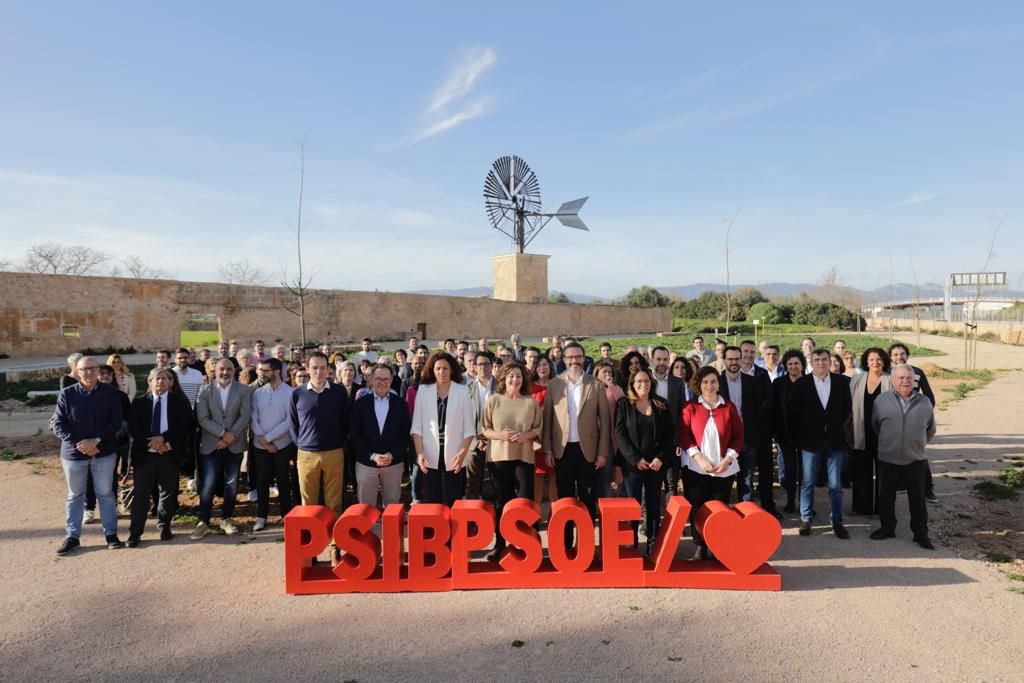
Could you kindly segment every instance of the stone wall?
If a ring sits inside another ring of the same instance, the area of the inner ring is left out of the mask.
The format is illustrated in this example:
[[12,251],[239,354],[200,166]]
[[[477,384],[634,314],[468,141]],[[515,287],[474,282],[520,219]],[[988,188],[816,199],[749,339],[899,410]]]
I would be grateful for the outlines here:
[[[61,355],[85,348],[128,347],[149,350],[177,345],[188,313],[217,313],[222,337],[248,342],[259,337],[269,344],[299,340],[299,319],[285,308],[295,306],[295,298],[282,288],[177,281],[16,273],[0,273],[0,352],[16,357]],[[557,333],[583,335],[650,333],[671,329],[672,321],[669,309],[633,309],[605,306],[510,302],[479,298],[336,290],[318,290],[307,298],[307,340],[345,342],[369,336],[375,339],[399,339],[425,326],[427,339],[456,338],[505,338],[513,331],[529,338]]]

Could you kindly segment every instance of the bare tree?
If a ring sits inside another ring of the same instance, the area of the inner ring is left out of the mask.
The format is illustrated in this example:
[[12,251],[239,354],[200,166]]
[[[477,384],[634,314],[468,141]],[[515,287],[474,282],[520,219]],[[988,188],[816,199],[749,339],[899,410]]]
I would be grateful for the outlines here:
[[730,218],[722,221],[725,226],[725,273],[726,277],[725,288],[726,305],[725,326],[725,334],[728,335],[731,321],[731,311],[732,305],[730,281],[730,247],[729,242],[731,230],[740,213],[738,208],[734,215]]
[[13,262],[6,260],[0,260],[0,272],[4,272],[13,270],[14,266]]
[[304,144],[300,143],[299,148],[300,153],[298,207],[297,219],[294,229],[296,242],[297,264],[297,274],[290,278],[286,267],[282,267],[280,275],[280,282],[296,299],[297,306],[295,308],[287,307],[285,308],[299,319],[301,341],[304,347],[307,341],[306,334],[306,314],[307,298],[311,293],[310,285],[316,274],[304,270],[302,252],[302,210],[304,186]]
[[[130,277],[137,279],[173,279],[172,275],[165,271],[151,266],[138,256],[132,255],[125,259],[122,264]],[[116,266],[111,275],[119,275],[119,271]]]
[[[978,325],[975,317],[978,309],[982,292],[982,286],[980,279],[976,286],[974,299],[970,307],[970,320],[968,320],[968,312],[965,305],[964,317],[965,329],[964,333],[965,347],[965,369],[970,370],[976,369],[978,332],[977,331]],[[1005,221],[1005,215],[998,220],[993,232],[985,262],[980,272],[988,272],[989,264],[995,256],[995,246],[998,233]]]
[[920,311],[921,291],[913,259],[913,253],[909,252],[910,265],[915,286],[914,301],[915,330],[916,336],[916,345],[921,347],[921,316]]
[[228,261],[218,267],[218,271],[222,279],[229,284],[236,284],[247,285],[264,284],[268,282],[270,278],[268,273],[247,259],[237,261]]
[[104,252],[88,247],[56,243],[42,243],[32,245],[27,252],[22,266],[25,271],[35,273],[85,275],[97,269],[110,260],[111,256]]

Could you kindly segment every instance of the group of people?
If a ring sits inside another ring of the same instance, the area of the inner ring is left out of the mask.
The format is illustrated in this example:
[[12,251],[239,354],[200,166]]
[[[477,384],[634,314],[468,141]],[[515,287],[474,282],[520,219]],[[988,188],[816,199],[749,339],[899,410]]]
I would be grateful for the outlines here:
[[[115,353],[104,366],[80,354],[72,355],[53,419],[68,485],[66,537],[57,552],[64,555],[78,547],[85,508],[97,500],[108,547],[118,548],[116,493],[118,477],[131,464],[134,488],[127,546],[138,547],[153,507],[161,540],[171,540],[181,475],[199,494],[198,524],[189,538],[199,541],[210,532],[215,497],[221,497],[220,531],[239,533],[233,517],[243,467],[256,508],[255,533],[266,527],[274,494],[283,518],[295,503],[328,505],[338,515],[349,502],[384,506],[402,501],[405,486],[412,502],[451,505],[458,499],[489,498],[498,512],[514,498],[578,498],[596,518],[597,499],[625,494],[642,504],[647,553],[652,549],[664,507],[663,496],[683,492],[695,512],[708,500],[753,500],[781,519],[774,498],[776,465],[789,513],[799,505],[800,536],[810,535],[814,518],[814,488],[823,474],[829,490],[829,518],[836,538],[850,538],[843,521],[843,483],[852,488],[852,512],[880,517],[873,539],[894,537],[896,490],[907,489],[914,541],[929,549],[926,500],[932,497],[925,447],[935,432],[933,402],[924,373],[909,364],[906,345],[866,349],[859,358],[843,355],[846,346],[819,350],[811,337],[781,355],[779,345],[744,340],[737,347],[720,341],[712,351],[698,334],[687,353],[674,353],[664,346],[629,347],[619,360],[605,341],[593,359],[576,339],[553,337],[547,350],[525,345],[514,333],[507,344],[445,340],[433,351],[413,336],[406,347],[379,353],[366,338],[351,359],[327,345],[311,349],[220,343],[218,349],[159,351],[141,394],[130,371]],[[695,560],[713,557],[694,526]],[[490,558],[499,558],[506,545],[499,531]],[[634,524],[634,545],[641,546],[641,524]],[[572,526],[566,529],[566,546],[572,545]]]

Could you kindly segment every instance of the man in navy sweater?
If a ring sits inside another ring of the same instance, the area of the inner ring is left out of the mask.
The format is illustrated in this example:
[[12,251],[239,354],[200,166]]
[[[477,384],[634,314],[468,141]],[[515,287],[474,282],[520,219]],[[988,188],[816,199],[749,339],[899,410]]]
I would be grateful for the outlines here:
[[59,396],[54,416],[54,433],[61,441],[61,461],[67,481],[68,494],[66,501],[66,537],[57,551],[57,555],[64,555],[78,548],[84,512],[88,475],[91,471],[108,549],[119,548],[123,545],[117,536],[117,513],[113,484],[117,455],[117,433],[121,427],[123,416],[118,390],[111,385],[98,382],[98,364],[92,357],[82,356],[76,364],[79,382],[64,389]]
[[344,446],[347,438],[350,407],[348,395],[344,388],[327,381],[328,359],[322,352],[311,353],[306,364],[311,378],[307,384],[296,387],[292,394],[291,419],[297,450],[297,465],[302,505],[315,505],[319,503],[322,485],[323,500],[337,515],[341,515],[344,468]]

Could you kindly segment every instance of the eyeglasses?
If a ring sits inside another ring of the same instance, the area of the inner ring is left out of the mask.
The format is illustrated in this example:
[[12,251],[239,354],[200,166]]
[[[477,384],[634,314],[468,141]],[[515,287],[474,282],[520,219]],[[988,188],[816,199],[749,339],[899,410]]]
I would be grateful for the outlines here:
[[86,366],[79,369],[80,372],[95,372],[98,370],[98,366],[94,365],[90,366]]

